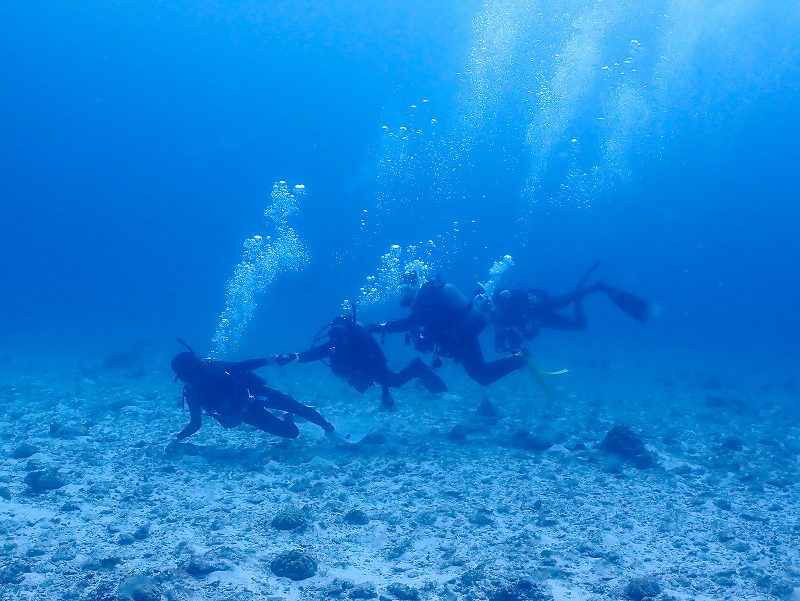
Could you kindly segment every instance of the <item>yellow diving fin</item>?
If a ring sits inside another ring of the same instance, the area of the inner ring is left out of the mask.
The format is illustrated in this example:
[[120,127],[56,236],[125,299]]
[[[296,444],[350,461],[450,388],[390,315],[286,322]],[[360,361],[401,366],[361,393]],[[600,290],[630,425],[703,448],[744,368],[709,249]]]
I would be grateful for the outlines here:
[[546,381],[545,376],[553,376],[568,373],[568,369],[563,369],[555,371],[541,371],[529,359],[525,364],[526,369],[527,369],[537,383],[549,397],[553,395],[553,394]]

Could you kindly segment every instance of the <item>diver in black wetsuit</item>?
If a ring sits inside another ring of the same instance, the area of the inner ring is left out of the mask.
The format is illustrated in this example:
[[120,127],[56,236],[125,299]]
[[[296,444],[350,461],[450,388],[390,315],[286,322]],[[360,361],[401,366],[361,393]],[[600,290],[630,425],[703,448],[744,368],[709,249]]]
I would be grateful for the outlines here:
[[[224,428],[232,428],[245,423],[272,434],[286,438],[296,438],[300,433],[293,420],[293,415],[298,415],[319,426],[327,433],[334,432],[334,426],[320,415],[314,408],[304,405],[287,395],[266,386],[264,380],[251,371],[271,363],[277,363],[276,358],[264,358],[235,362],[218,361],[199,357],[190,349],[173,357],[171,364],[176,376],[184,382],[183,397],[190,410],[190,422],[175,438],[180,441],[196,433],[201,428],[203,412],[217,420]],[[287,412],[282,420],[266,409],[275,409]]]
[[489,324],[487,319],[472,302],[453,285],[441,281],[439,276],[419,287],[419,276],[413,272],[405,276],[402,291],[401,305],[412,309],[407,317],[394,321],[366,326],[369,331],[393,333],[408,332],[414,340],[415,347],[422,352],[435,351],[434,366],[438,360],[438,355],[452,357],[456,362],[461,363],[469,377],[484,387],[525,365],[526,357],[520,353],[486,363],[477,335]]
[[[354,317],[339,316],[318,334],[311,349],[298,353],[279,355],[276,360],[281,366],[296,359],[300,362],[308,362],[327,359],[333,373],[346,380],[354,388],[362,393],[377,383],[381,386],[381,410],[391,410],[395,403],[389,391],[389,387],[400,387],[413,378],[419,378],[428,391],[434,393],[444,392],[448,389],[445,384],[421,359],[417,358],[399,372],[391,371],[387,365],[387,359],[380,346],[366,329],[357,322]],[[321,343],[316,343],[323,338],[328,338]],[[327,335],[323,335],[327,328]]]
[[[574,290],[567,294],[555,296],[542,289],[499,289],[495,291],[489,303],[483,294],[479,294],[475,297],[476,303],[490,309],[492,321],[495,327],[495,346],[498,352],[508,351],[515,352],[521,350],[525,340],[531,340],[539,334],[541,328],[568,330],[585,330],[588,324],[583,309],[582,302],[585,297],[596,292],[602,292],[623,312],[640,322],[646,322],[652,314],[651,306],[645,301],[629,293],[613,287],[601,281],[589,286],[585,285],[586,281],[599,264],[595,262],[583,276]],[[572,315],[559,312],[570,305],[574,306]]]

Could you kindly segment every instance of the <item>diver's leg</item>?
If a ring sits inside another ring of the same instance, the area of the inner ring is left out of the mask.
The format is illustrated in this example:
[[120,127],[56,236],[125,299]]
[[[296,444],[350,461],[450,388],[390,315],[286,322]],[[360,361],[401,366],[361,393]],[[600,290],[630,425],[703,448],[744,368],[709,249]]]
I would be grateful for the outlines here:
[[427,365],[419,358],[415,358],[409,365],[400,372],[401,376],[406,378],[406,381],[416,376],[420,380],[428,392],[435,393],[447,392],[447,387],[444,381]]
[[384,374],[384,380],[388,386],[395,387],[401,387],[406,384],[409,380],[419,376],[426,367],[420,358],[415,358],[410,364],[398,372],[394,372],[387,368]]
[[482,380],[477,381],[482,385],[486,386],[494,382],[524,366],[527,360],[522,353],[495,360],[485,364],[482,371]]
[[459,352],[455,359],[462,364],[469,377],[483,386],[487,386],[524,365],[527,359],[521,354],[506,357],[487,363],[484,358],[477,337],[463,341],[459,346]]
[[545,315],[559,310],[570,305],[578,303],[584,299],[588,295],[604,290],[605,285],[602,282],[589,286],[577,288],[571,292],[562,295],[554,296],[548,296],[546,300],[542,303],[541,308],[537,308],[537,315],[540,311]]
[[381,398],[380,411],[393,411],[395,405],[395,401],[390,393],[389,388],[389,384],[385,383],[381,383]]
[[447,387],[443,380],[429,367],[418,357],[412,360],[408,365],[398,372],[393,372],[387,368],[383,376],[383,381],[387,385],[393,387],[401,387],[414,378],[419,378],[422,383],[429,392],[436,393],[447,391]]
[[403,386],[412,376],[406,377],[405,369],[398,373],[393,371],[386,367],[376,380],[382,387],[391,387],[398,388]]
[[299,435],[299,430],[290,418],[282,420],[277,417],[262,407],[250,407],[242,416],[242,421],[265,432],[286,438],[297,438]]
[[[538,320],[539,326],[551,329],[570,330],[584,330],[587,326],[587,322],[583,308],[582,302],[585,297],[596,292],[605,291],[605,285],[601,282],[590,286],[577,288],[571,293],[555,297],[549,297],[539,311]],[[557,312],[570,304],[573,305],[573,316],[568,316]]]
[[[601,281],[591,286],[579,288],[571,293],[557,297],[550,297],[541,311],[540,326],[555,329],[581,330],[586,328],[587,324],[582,305],[582,299],[595,292],[603,292],[615,305],[619,309],[629,316],[643,323],[650,318],[652,310],[648,302],[630,293],[613,287]],[[556,311],[572,303],[574,307],[573,317],[564,316]]]
[[333,425],[321,416],[317,410],[301,403],[285,393],[263,386],[254,395],[259,402],[265,407],[281,410],[301,417],[321,427],[327,432],[331,432],[335,429]]
[[539,309],[537,307],[537,313],[540,311],[544,314],[555,312],[571,304],[578,303],[584,298],[590,294],[604,290],[604,284],[601,282],[588,286],[585,285],[590,276],[597,268],[601,263],[598,261],[591,265],[588,270],[584,273],[576,286],[572,292],[563,295],[555,296],[547,295],[546,299]]
[[381,398],[380,411],[392,411],[395,405],[395,401],[390,392],[388,387],[400,387],[405,383],[400,374],[391,370],[384,366],[383,372],[376,377],[376,382],[381,386]]

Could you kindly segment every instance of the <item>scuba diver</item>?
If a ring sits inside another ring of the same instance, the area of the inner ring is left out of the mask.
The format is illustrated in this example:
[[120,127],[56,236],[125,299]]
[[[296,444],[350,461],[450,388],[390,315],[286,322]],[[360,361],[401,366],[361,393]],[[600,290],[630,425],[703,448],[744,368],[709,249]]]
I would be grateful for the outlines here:
[[[189,351],[180,353],[172,359],[171,366],[176,375],[175,380],[179,379],[184,382],[183,399],[190,409],[190,423],[176,435],[176,440],[181,441],[197,432],[201,428],[203,412],[215,419],[225,428],[232,428],[245,423],[268,433],[287,438],[297,438],[299,431],[292,417],[298,415],[319,426],[327,433],[331,433],[336,429],[313,408],[302,404],[290,396],[266,386],[264,380],[251,371],[278,361],[275,357],[254,359],[237,362],[227,362],[198,357],[186,343],[178,339]],[[267,409],[276,409],[287,413],[281,420]]]
[[441,365],[440,355],[451,357],[463,366],[469,377],[481,385],[486,386],[525,365],[527,360],[523,354],[519,353],[486,363],[477,335],[488,325],[488,319],[482,314],[478,307],[453,285],[442,281],[438,276],[422,285],[419,273],[409,272],[404,275],[401,290],[401,305],[412,310],[406,318],[365,326],[369,332],[393,333],[406,332],[407,343],[413,340],[416,349],[421,352],[434,352],[433,367]]
[[[588,269],[572,292],[556,296],[540,289],[499,289],[493,292],[490,299],[479,291],[474,300],[486,310],[490,312],[492,321],[495,327],[495,347],[498,352],[519,352],[523,347],[524,341],[534,339],[542,328],[566,330],[585,330],[588,324],[583,309],[582,302],[585,297],[596,292],[602,292],[623,312],[640,322],[645,323],[652,314],[651,305],[638,297],[613,287],[601,281],[586,287],[586,282],[600,263],[596,262]],[[561,313],[561,309],[573,305],[573,315]]]
[[395,372],[388,368],[387,359],[380,346],[367,330],[355,320],[355,307],[352,316],[338,316],[317,333],[310,349],[304,352],[280,355],[276,359],[280,366],[296,360],[302,363],[320,360],[326,361],[333,373],[344,379],[354,388],[362,393],[377,383],[381,386],[381,410],[388,411],[393,409],[395,402],[389,391],[389,387],[400,387],[413,378],[417,377],[430,393],[446,392],[447,388],[443,380],[430,369],[421,359],[417,358],[399,372]]

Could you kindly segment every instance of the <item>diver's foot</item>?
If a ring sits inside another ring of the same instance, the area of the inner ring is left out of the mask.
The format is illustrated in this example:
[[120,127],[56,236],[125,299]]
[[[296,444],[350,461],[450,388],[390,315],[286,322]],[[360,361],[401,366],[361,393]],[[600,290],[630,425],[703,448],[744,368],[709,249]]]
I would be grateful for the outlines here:
[[395,403],[393,399],[383,400],[380,405],[379,410],[382,412],[390,412],[394,411]]
[[326,434],[332,434],[335,430],[335,426],[331,423],[326,420],[323,424],[321,424],[322,429],[324,430]]
[[283,418],[283,422],[286,424],[294,424],[294,415],[290,413],[286,413]]

